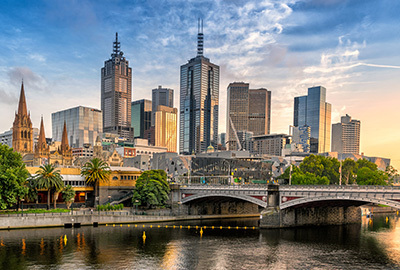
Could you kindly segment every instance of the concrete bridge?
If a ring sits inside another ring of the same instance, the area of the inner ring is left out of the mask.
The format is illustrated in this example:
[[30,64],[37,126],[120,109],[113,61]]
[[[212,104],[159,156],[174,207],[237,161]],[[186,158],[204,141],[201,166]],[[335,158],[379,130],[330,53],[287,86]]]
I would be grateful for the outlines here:
[[182,210],[190,214],[238,214],[261,213],[261,226],[270,228],[311,225],[334,224],[342,224],[358,222],[361,220],[361,211],[359,206],[370,203],[381,204],[400,209],[400,187],[386,186],[299,186],[277,185],[183,185],[173,189],[173,201],[178,202]]

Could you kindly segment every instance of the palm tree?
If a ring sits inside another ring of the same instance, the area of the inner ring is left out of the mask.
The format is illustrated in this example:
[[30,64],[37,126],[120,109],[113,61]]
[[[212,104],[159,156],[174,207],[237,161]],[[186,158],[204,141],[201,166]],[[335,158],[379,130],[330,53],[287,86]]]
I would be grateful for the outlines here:
[[[45,164],[47,165],[42,165],[36,173],[37,186],[40,188],[47,189],[48,193],[47,200],[49,210],[50,208],[50,194],[53,189],[53,192],[58,192],[63,189],[64,185],[60,171],[56,169],[53,165],[49,164]],[[56,198],[54,198],[54,208],[56,208]]]
[[[104,183],[109,181],[109,176],[111,173],[109,165],[104,161],[98,158],[95,158],[91,160],[85,163],[86,164],[82,167],[81,174],[86,180],[86,184],[94,186],[95,195],[95,199],[99,193],[99,185],[100,183]],[[95,204],[96,204],[96,200],[95,200]]]

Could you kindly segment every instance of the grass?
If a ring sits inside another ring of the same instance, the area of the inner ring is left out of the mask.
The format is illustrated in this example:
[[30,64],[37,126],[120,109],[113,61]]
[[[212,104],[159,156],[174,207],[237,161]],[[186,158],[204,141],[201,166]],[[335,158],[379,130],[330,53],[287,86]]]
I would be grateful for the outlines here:
[[[24,214],[33,213],[63,213],[70,212],[70,210],[68,209],[53,209],[49,210],[43,209],[28,209],[23,211]],[[21,214],[22,211],[8,210],[4,210],[6,211],[0,211],[0,215],[15,214]]]

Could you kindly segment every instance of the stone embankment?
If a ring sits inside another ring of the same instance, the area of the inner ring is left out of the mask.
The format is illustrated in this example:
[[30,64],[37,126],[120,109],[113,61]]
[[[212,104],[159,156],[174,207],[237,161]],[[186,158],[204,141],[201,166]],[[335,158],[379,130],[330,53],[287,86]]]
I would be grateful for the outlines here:
[[26,215],[22,216],[20,215],[0,216],[0,230],[9,229],[22,229],[35,228],[58,227],[67,227],[94,226],[119,223],[120,224],[150,223],[167,222],[189,220],[214,219],[229,218],[235,218],[258,217],[260,214],[254,215],[255,214],[247,215],[199,215],[165,216],[156,216],[134,215],[127,212],[119,212],[108,214],[95,212],[92,214],[74,214],[74,215],[62,213],[61,215],[53,214],[55,215]]

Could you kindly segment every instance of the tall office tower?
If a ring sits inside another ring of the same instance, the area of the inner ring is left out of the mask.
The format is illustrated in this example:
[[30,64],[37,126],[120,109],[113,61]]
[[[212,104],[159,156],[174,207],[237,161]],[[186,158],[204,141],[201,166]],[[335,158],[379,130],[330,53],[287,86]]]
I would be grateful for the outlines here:
[[15,120],[14,118],[12,133],[13,131],[12,138],[12,146],[15,151],[21,153],[22,155],[26,154],[33,153],[33,132],[32,123],[30,117],[30,113],[28,114],[25,96],[23,82],[21,85],[21,89],[19,101],[18,110],[15,115]]
[[229,150],[237,150],[241,148],[238,145],[238,141],[240,142],[238,135],[238,131],[248,131],[249,125],[249,84],[242,82],[233,82],[235,83],[230,83],[227,89],[227,121],[226,119],[227,127],[226,142]]
[[123,57],[123,53],[120,49],[120,43],[118,40],[118,33],[116,33],[116,39],[113,45],[113,52],[110,59],[105,62],[104,66],[101,70],[101,107],[103,114],[103,132],[108,133],[113,133],[132,141],[133,141],[133,129],[131,126],[131,111],[132,87],[131,89],[132,75],[131,69],[129,66],[129,62]]
[[102,113],[100,110],[87,107],[79,106],[76,107],[52,113],[52,135],[53,141],[62,141],[64,123],[66,123],[66,132],[69,136],[69,141],[72,148],[80,148],[84,147],[84,144],[89,144],[94,147],[96,140],[97,136],[101,136],[103,131],[102,124]]
[[222,147],[226,147],[226,133],[220,133],[219,136],[219,143],[220,143]]
[[177,109],[168,107],[167,106],[159,105],[155,114],[155,126],[154,124],[155,132],[155,146],[166,147],[168,152],[177,152]]
[[326,89],[321,86],[308,88],[308,95],[306,96],[295,97],[294,102],[294,126],[297,127],[308,126],[311,128],[310,141],[310,153],[322,153],[330,151],[331,133],[331,104],[326,102]]
[[173,96],[174,90],[169,88],[164,88],[163,89],[161,85],[156,88],[152,90],[152,110],[151,125],[154,126],[155,122],[155,114],[159,105],[167,106],[168,107],[173,108]]
[[199,20],[197,51],[197,56],[189,60],[187,64],[181,66],[180,73],[180,154],[188,154],[204,152],[210,144],[215,148],[217,148],[218,134],[219,73],[219,66],[211,63],[209,59],[203,56],[203,28]]
[[254,136],[270,134],[271,114],[271,92],[264,88],[258,89],[249,89],[249,125],[248,130],[254,133]]
[[347,113],[346,116],[341,116],[341,123],[337,123],[332,125],[332,152],[345,153],[355,154],[359,154],[360,148],[360,121],[352,119]]
[[140,100],[134,101],[131,104],[131,114],[132,112],[131,121],[132,121],[131,125],[134,130],[134,138],[145,138],[144,134],[146,130],[150,129],[151,125],[152,107],[152,101],[144,99]]

